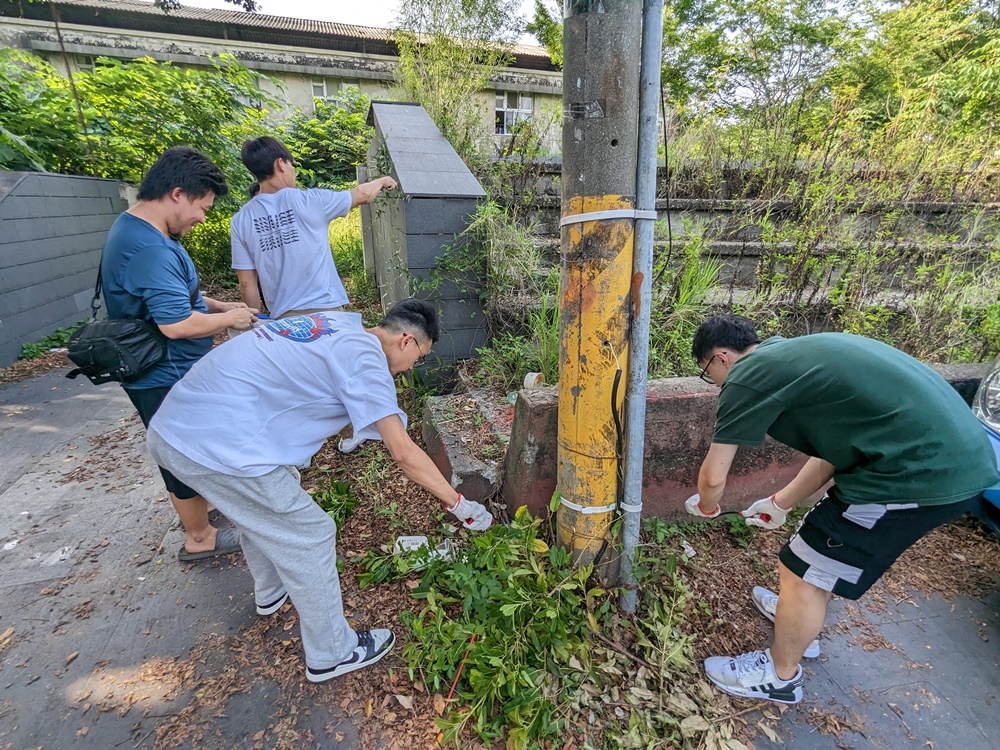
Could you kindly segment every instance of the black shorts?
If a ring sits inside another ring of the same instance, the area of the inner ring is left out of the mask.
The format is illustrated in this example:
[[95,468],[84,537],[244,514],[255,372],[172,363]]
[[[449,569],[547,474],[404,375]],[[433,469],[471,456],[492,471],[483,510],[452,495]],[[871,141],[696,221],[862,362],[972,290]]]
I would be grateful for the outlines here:
[[[172,386],[162,386],[148,389],[124,389],[137,411],[144,426],[148,429],[149,423]],[[167,470],[159,467],[160,472],[166,486],[167,491],[179,499],[184,500],[196,497],[200,494],[179,480]]]
[[906,549],[931,530],[968,512],[976,512],[982,501],[981,494],[956,503],[919,506],[911,503],[867,504],[848,504],[841,500],[834,486],[805,516],[799,529],[779,553],[779,558],[786,567],[805,581],[844,598],[857,599],[870,588]]

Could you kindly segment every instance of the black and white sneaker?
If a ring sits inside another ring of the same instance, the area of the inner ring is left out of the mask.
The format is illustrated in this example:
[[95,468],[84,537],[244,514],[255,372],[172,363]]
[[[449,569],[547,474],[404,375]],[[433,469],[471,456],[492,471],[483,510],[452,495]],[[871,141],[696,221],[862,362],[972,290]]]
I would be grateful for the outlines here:
[[387,629],[373,629],[357,631],[358,645],[348,659],[333,667],[315,670],[306,666],[307,679],[314,683],[322,682],[371,665],[383,658],[391,649],[395,641],[394,633]]
[[278,611],[285,603],[288,599],[288,594],[285,592],[272,602],[267,604],[263,604],[257,603],[256,608],[257,614],[261,616],[268,616]]
[[797,704],[802,700],[804,675],[800,665],[793,679],[786,681],[777,677],[769,650],[753,651],[734,657],[711,657],[705,660],[704,667],[708,678],[718,687],[725,692],[735,696],[765,700],[788,704]]

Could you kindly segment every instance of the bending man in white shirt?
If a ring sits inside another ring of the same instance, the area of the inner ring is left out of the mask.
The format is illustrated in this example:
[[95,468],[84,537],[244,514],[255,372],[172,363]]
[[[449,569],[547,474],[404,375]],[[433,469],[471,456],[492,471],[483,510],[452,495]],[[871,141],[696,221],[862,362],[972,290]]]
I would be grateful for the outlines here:
[[486,530],[494,520],[485,507],[460,495],[406,432],[406,414],[398,407],[394,375],[410,370],[427,354],[440,335],[436,311],[429,303],[411,299],[396,304],[376,328],[363,329],[360,314],[336,312],[295,316],[269,322],[207,353],[169,393],[148,428],[148,446],[155,460],[218,507],[236,526],[254,584],[258,615],[273,615],[290,597],[299,614],[308,681],[319,683],[379,661],[396,640],[388,629],[352,630],[344,616],[336,558],[336,524],[301,487],[296,466],[306,462],[350,421],[364,438],[381,439],[406,476],[436,496],[469,530]]

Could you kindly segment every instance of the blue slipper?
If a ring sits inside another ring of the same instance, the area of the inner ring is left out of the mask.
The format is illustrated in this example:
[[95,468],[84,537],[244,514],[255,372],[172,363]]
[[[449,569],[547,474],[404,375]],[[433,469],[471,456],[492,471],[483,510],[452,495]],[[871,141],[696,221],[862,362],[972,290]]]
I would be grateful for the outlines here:
[[233,527],[217,529],[217,535],[214,549],[200,552],[189,552],[183,544],[177,555],[180,562],[190,562],[219,556],[241,551],[238,534]]

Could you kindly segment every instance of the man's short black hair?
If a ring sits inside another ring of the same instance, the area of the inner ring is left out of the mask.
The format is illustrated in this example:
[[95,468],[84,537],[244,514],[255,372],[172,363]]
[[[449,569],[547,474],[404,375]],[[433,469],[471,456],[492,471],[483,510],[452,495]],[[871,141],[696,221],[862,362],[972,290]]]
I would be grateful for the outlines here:
[[726,314],[713,317],[702,323],[693,337],[692,354],[696,362],[703,362],[712,350],[718,348],[726,348],[738,353],[745,352],[750,346],[761,343],[753,323],[745,317],[733,314]]
[[244,164],[257,180],[262,181],[274,175],[274,162],[278,159],[282,159],[294,165],[294,160],[287,146],[277,139],[270,136],[264,136],[254,139],[248,139],[243,145],[241,152],[241,159]]
[[138,201],[154,201],[164,197],[176,188],[180,188],[189,198],[198,199],[211,192],[217,197],[224,197],[228,192],[228,186],[222,172],[206,155],[191,147],[180,146],[170,148],[164,151],[144,176],[138,191]]
[[418,331],[424,339],[434,343],[438,342],[440,335],[439,321],[436,309],[428,302],[411,298],[397,303],[389,310],[380,324],[381,327],[396,333],[406,333],[413,334]]

